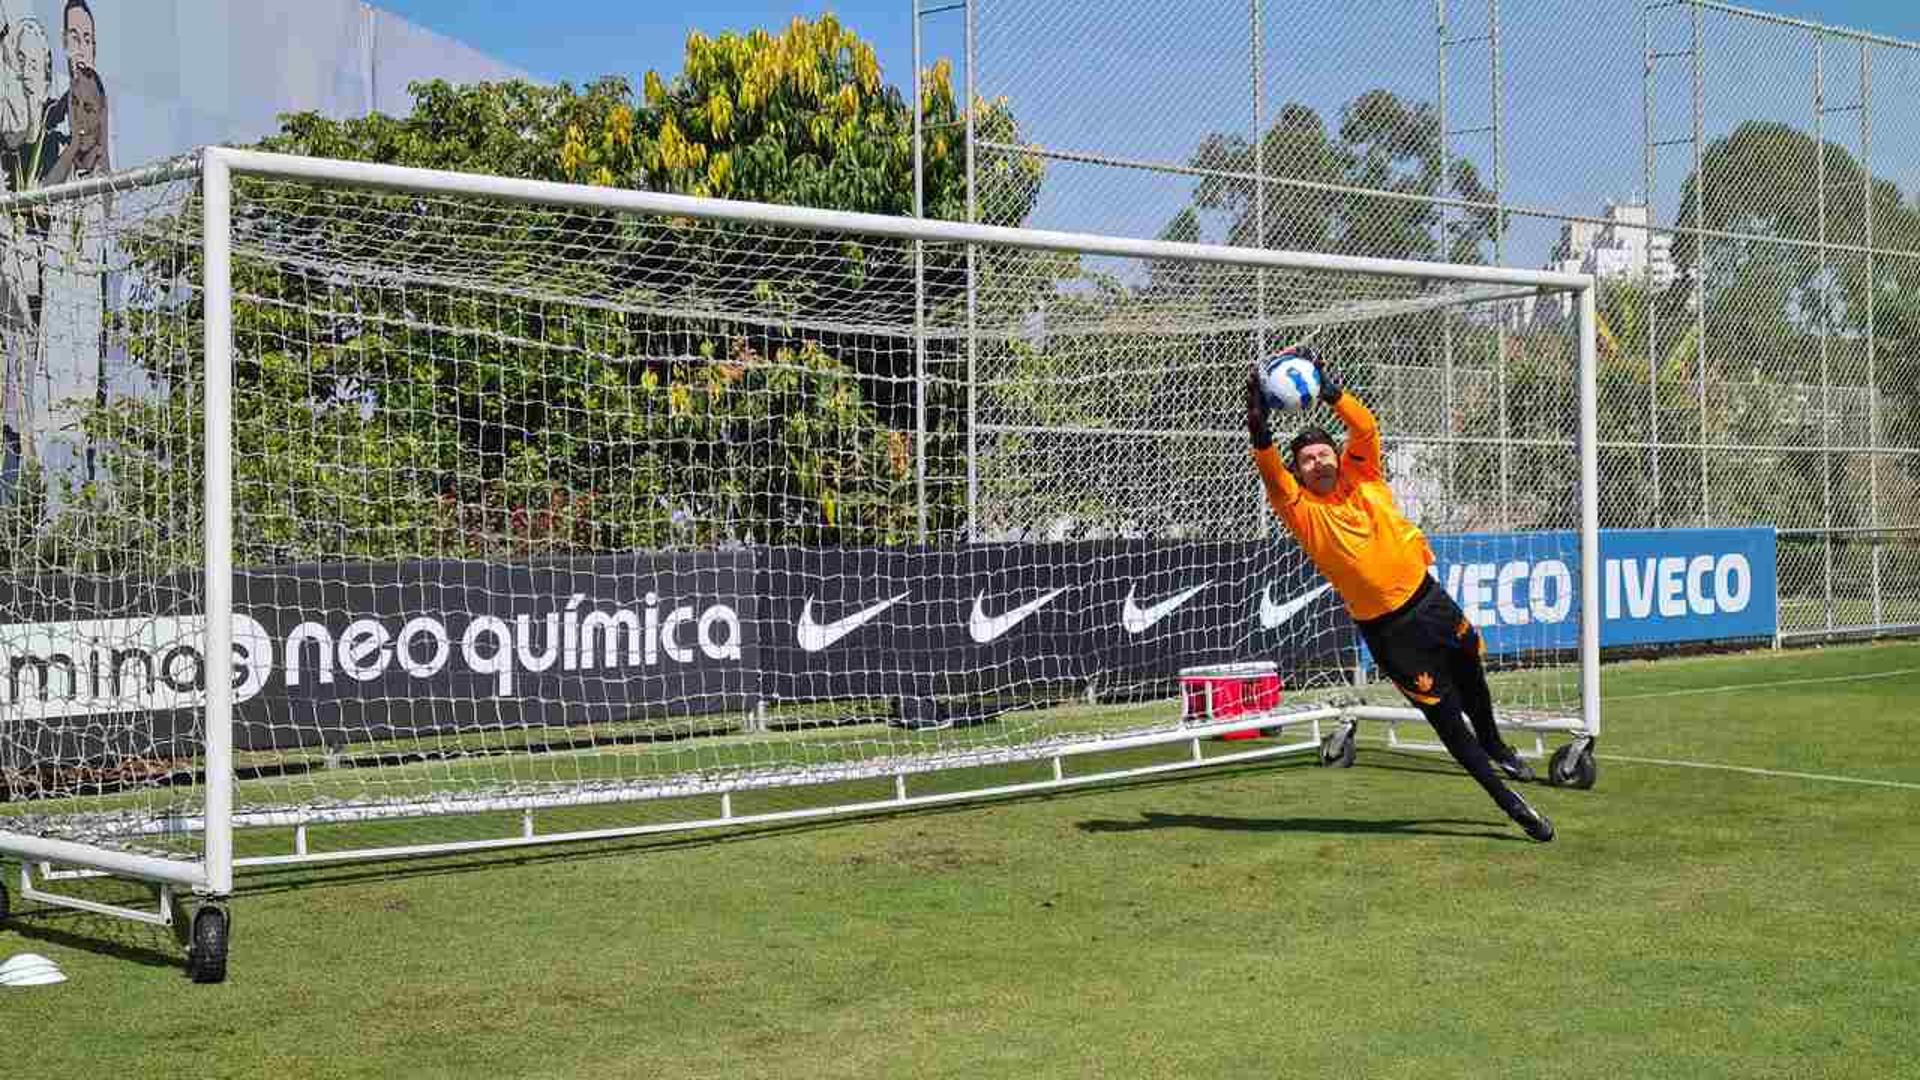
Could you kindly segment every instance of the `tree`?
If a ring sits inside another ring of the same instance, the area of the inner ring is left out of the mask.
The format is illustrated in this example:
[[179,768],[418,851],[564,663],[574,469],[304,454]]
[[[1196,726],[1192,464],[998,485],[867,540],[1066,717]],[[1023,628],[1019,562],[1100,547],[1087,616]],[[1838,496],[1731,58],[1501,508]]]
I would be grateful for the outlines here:
[[[1856,251],[1870,239],[1879,250],[1912,250],[1920,240],[1920,210],[1889,180],[1871,175],[1846,149],[1780,122],[1749,121],[1706,147],[1700,171],[1683,185],[1674,254],[1683,282],[1698,280],[1708,331],[1707,374],[1724,385],[1748,384],[1767,408],[1713,410],[1708,439],[1818,447],[1840,430],[1865,430],[1864,405],[1834,404],[1802,391],[1819,385],[1823,374],[1841,389],[1867,385],[1869,318],[1884,437],[1902,438],[1902,421],[1920,409],[1915,347],[1907,317],[1920,297],[1920,267],[1902,258],[1871,260]],[[1840,495],[1833,503],[1833,519],[1837,525],[1863,524],[1867,503],[1849,493],[1865,488],[1866,461],[1841,457],[1825,475],[1822,461],[1813,454],[1780,454],[1771,474],[1729,479],[1722,485],[1737,498],[1768,491],[1773,497],[1738,509],[1760,520],[1805,520],[1804,504],[1831,484]],[[1825,251],[1811,245],[1823,239],[1832,247]]]
[[[1472,163],[1457,157],[1442,158],[1438,115],[1429,103],[1408,102],[1387,90],[1372,90],[1343,106],[1338,131],[1331,133],[1314,109],[1294,102],[1283,106],[1262,138],[1258,154],[1242,135],[1217,133],[1207,137],[1191,156],[1192,167],[1233,176],[1207,175],[1196,186],[1191,209],[1226,219],[1224,238],[1228,244],[1382,257],[1478,262],[1495,226],[1492,210],[1449,210],[1444,245],[1435,236],[1442,215],[1432,199],[1445,193],[1443,179],[1449,181],[1455,197],[1472,202],[1492,200]],[[1269,178],[1263,204],[1249,175],[1256,172]]]
[[[915,537],[912,245],[706,223],[246,181],[236,187],[235,431],[248,443],[235,454],[238,561],[553,554],[746,542],[895,544]],[[829,16],[771,34],[689,36],[684,72],[669,82],[649,72],[642,101],[618,78],[578,90],[521,83],[415,86],[416,109],[405,118],[288,116],[265,150],[902,215],[912,209],[911,115],[898,90],[883,84],[871,48]],[[87,420],[115,481],[65,493],[65,507],[134,530],[114,543],[164,560],[190,555],[191,537],[134,534],[193,520],[195,494],[166,478],[193,472],[202,408],[193,337],[199,298],[163,288],[122,314],[131,357],[152,388],[94,410]],[[945,65],[925,80],[929,212],[953,215],[964,205],[961,129]],[[1008,220],[1022,219],[1038,194],[1035,166],[982,170]],[[194,255],[161,229],[126,241],[157,282]],[[929,306],[952,309],[965,295],[955,252],[929,261]],[[965,415],[949,391],[936,405],[936,440],[963,440]],[[952,484],[935,490],[934,528],[952,528],[965,496]],[[975,104],[977,129],[1011,135],[1005,102]]]

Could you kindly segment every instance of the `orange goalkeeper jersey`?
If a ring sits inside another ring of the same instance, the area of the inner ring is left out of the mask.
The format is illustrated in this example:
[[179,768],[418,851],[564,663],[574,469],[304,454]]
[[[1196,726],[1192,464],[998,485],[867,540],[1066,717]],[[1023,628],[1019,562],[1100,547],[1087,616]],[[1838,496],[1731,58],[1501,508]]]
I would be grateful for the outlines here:
[[1376,419],[1352,392],[1345,392],[1333,407],[1349,431],[1348,441],[1341,450],[1337,485],[1332,493],[1324,497],[1300,486],[1274,447],[1252,451],[1272,511],[1288,526],[1313,562],[1341,596],[1355,620],[1373,619],[1392,613],[1413,597],[1435,559],[1423,533],[1398,511],[1382,471],[1380,437]]

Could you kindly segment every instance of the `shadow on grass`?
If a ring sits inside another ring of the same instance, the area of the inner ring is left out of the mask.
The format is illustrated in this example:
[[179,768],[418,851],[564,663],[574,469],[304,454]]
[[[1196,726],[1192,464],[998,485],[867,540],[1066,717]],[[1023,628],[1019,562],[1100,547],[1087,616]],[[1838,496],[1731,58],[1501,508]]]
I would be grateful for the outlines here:
[[172,932],[166,929],[96,914],[49,906],[14,911],[6,921],[6,929],[24,939],[154,968],[174,968],[185,978],[185,954]]
[[1405,835],[1427,835],[1507,841],[1523,841],[1521,836],[1478,829],[1471,831],[1431,826],[1486,826],[1484,821],[1457,819],[1363,819],[1308,817],[1274,818],[1247,818],[1197,814],[1173,814],[1143,811],[1139,820],[1096,819],[1080,822],[1076,827],[1087,833],[1122,833],[1175,828],[1281,833],[1332,833],[1366,835],[1396,834]]

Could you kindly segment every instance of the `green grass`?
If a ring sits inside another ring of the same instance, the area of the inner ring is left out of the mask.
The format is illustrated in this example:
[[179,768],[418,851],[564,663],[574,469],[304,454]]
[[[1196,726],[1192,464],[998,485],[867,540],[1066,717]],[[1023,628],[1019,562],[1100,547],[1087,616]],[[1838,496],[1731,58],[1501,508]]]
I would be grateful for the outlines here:
[[[1610,666],[1599,786],[1594,791],[1530,790],[1562,831],[1553,846],[1529,845],[1450,762],[1364,743],[1359,768],[1323,771],[1301,760],[883,817],[411,863],[259,872],[242,877],[229,983],[191,987],[166,932],[63,911],[30,908],[0,930],[0,957],[31,950],[59,960],[72,981],[44,990],[0,990],[4,1031],[30,1033],[12,1059],[37,1075],[354,1076],[818,1076],[1887,1077],[1909,1074],[1920,1049],[1920,924],[1912,894],[1920,852],[1920,757],[1912,749],[1920,698],[1920,644],[1902,643]],[[1651,765],[1621,758],[1699,761],[1887,781],[1904,788]]]

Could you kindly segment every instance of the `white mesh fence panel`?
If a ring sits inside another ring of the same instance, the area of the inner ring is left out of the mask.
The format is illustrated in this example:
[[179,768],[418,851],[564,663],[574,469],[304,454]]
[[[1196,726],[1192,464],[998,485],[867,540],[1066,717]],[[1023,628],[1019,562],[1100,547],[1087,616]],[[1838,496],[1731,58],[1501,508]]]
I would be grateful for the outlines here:
[[[974,0],[964,53],[975,92],[1003,118],[977,147],[974,221],[1033,205],[1027,225],[1400,258],[1574,269],[1600,276],[1602,515],[1604,528],[1778,528],[1779,631],[1788,638],[1920,628],[1919,535],[1910,494],[1920,486],[1913,317],[1920,221],[1913,211],[1920,46],[1709,0],[1623,4],[1481,0],[1151,5],[1124,18],[1085,5]],[[1497,361],[1484,371],[1497,410],[1511,419],[1525,408],[1508,394],[1525,379]],[[1465,416],[1443,403],[1437,438],[1471,455]],[[1480,393],[1422,363],[1402,370],[1414,395],[1450,378],[1457,394]],[[1521,472],[1495,478],[1519,522],[1532,496]],[[1565,316],[1563,303],[1539,303],[1514,328]],[[1042,174],[1039,199],[998,177]]]

